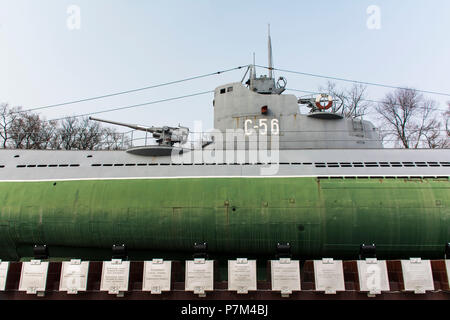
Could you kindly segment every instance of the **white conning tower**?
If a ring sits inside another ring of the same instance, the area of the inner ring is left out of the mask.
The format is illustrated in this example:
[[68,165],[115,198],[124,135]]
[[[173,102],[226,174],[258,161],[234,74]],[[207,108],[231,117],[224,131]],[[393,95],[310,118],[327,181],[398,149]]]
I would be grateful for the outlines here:
[[337,148],[350,149],[363,149],[382,148],[382,144],[377,130],[371,122],[358,119],[348,119],[330,112],[301,114],[299,107],[300,100],[293,94],[281,94],[285,91],[286,81],[282,76],[276,82],[273,73],[273,68],[271,38],[269,33],[269,74],[257,78],[255,64],[249,67],[250,74],[247,83],[243,84],[245,77],[242,81],[221,86],[215,89],[214,103],[214,128],[225,133],[227,129],[242,129],[247,137],[252,134],[273,135],[279,136],[279,149],[333,149]]

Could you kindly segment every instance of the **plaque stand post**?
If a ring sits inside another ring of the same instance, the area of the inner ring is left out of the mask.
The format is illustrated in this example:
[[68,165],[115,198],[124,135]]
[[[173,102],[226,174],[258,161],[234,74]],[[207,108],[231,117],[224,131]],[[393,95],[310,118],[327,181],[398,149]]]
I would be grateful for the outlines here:
[[200,298],[204,298],[206,297],[206,293],[205,292],[204,287],[195,287],[194,290],[194,294],[198,295]]
[[151,294],[154,295],[161,295],[162,293],[161,287],[159,286],[155,286],[151,287]]
[[78,290],[75,288],[68,288],[67,290],[67,294],[72,295],[76,295],[78,294]]

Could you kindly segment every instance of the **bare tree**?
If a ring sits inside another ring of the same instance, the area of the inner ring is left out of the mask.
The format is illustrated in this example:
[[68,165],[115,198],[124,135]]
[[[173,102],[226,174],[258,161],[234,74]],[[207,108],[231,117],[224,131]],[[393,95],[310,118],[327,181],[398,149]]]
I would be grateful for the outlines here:
[[318,89],[321,91],[326,91],[337,100],[333,108],[333,112],[340,114],[347,118],[357,118],[362,116],[367,115],[372,105],[372,103],[366,100],[367,91],[367,87],[363,85],[359,84],[355,84],[351,87],[347,89],[338,88],[335,82],[328,82],[325,88],[322,87]]
[[1,144],[2,148],[7,148],[8,144],[8,141],[11,139],[10,134],[10,129],[11,125],[19,115],[20,108],[10,109],[8,104],[4,103],[0,105],[0,138],[2,139]]
[[0,104],[0,148],[32,149],[73,150],[119,150],[130,146],[129,138],[122,134],[111,128],[104,128],[97,122],[91,121],[87,118],[68,117],[60,122],[56,121],[47,121],[41,118],[38,114],[22,111],[21,108],[10,108],[8,104]]
[[21,149],[44,149],[47,145],[45,140],[49,140],[51,136],[51,132],[50,125],[43,121],[38,114],[25,112],[17,113],[15,119],[11,123],[9,129],[9,134],[14,148]]
[[450,138],[450,127],[449,123],[450,119],[450,102],[448,102],[448,109],[444,114],[445,123],[446,133],[447,138]]
[[442,125],[437,118],[437,103],[426,98],[413,89],[399,89],[394,92],[387,94],[383,101],[376,108],[382,122],[381,127],[386,132],[384,136],[394,140],[397,146],[408,148],[417,148],[421,147],[434,148],[444,148],[448,146],[448,139],[442,139],[441,131]]
[[58,136],[61,141],[55,140],[55,145],[60,144],[61,147],[66,150],[92,150],[100,148],[100,146],[103,136],[103,130],[100,124],[89,120],[88,118],[82,118],[82,119],[71,117],[63,120],[59,129],[58,130]]
[[72,117],[62,120],[61,125],[57,131],[57,135],[59,136],[61,148],[67,150],[76,150],[78,146],[77,138],[79,133],[79,127],[77,118]]
[[38,135],[38,137],[37,141],[39,141],[39,149],[53,149],[55,140],[57,136],[58,125],[58,121],[42,121]]
[[83,118],[79,123],[78,142],[78,150],[93,150],[100,147],[101,142],[103,137],[103,131],[100,124],[97,122],[91,121],[87,118]]
[[127,145],[129,140],[124,138],[124,134],[117,132],[117,130],[112,128],[104,128],[103,131],[103,137],[102,146],[101,148],[105,150],[118,150],[122,149]]

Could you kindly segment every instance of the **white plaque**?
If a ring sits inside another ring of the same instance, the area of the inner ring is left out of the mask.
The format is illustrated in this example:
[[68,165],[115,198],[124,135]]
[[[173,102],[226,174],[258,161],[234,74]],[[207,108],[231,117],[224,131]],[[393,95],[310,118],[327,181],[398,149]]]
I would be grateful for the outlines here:
[[314,261],[315,285],[317,291],[323,291],[327,294],[336,294],[337,291],[345,291],[344,275],[343,270],[343,265],[342,261],[335,260],[331,259],[324,259],[322,260]]
[[271,260],[271,273],[272,291],[281,291],[282,297],[288,297],[292,292],[301,290],[300,273],[300,266],[299,261],[295,261],[290,259]]
[[449,284],[450,287],[450,260],[446,260],[446,266],[447,276]]
[[204,297],[206,291],[213,291],[214,279],[214,261],[202,259],[196,259],[193,261],[186,261],[185,289],[187,291],[193,291],[194,293]]
[[417,294],[423,294],[427,291],[434,291],[434,283],[432,273],[431,263],[430,260],[422,260],[419,258],[413,258],[409,260],[402,260],[402,269],[405,288],[405,291],[413,291]]
[[143,291],[149,291],[153,294],[160,294],[164,291],[171,291],[171,261],[164,261],[161,259],[155,259],[152,261],[148,261],[144,262],[143,288]]
[[357,262],[359,279],[360,289],[361,292],[368,292],[372,296],[377,294],[381,294],[382,291],[390,291],[386,261],[382,261],[375,259],[358,260]]
[[257,291],[256,266],[256,260],[248,260],[244,258],[234,260],[228,260],[228,291],[237,291],[238,294],[246,294],[250,291]]
[[79,292],[85,292],[87,289],[87,282],[89,266],[89,262],[83,262],[80,260],[72,260],[69,262],[63,262],[62,265],[59,291],[66,292],[69,294],[76,294]]
[[106,291],[110,294],[114,294],[118,295],[122,292],[128,291],[129,273],[130,265],[130,261],[124,261],[116,259],[111,260],[113,261],[104,261],[103,264],[101,282],[100,291]]
[[7,275],[9,267],[9,262],[1,262],[0,260],[0,291],[5,291],[6,287],[6,283]]
[[39,260],[33,260],[30,262],[23,262],[22,267],[20,280],[19,287],[19,291],[24,291],[28,294],[39,294],[45,292],[46,288],[46,284],[49,262],[42,262]]

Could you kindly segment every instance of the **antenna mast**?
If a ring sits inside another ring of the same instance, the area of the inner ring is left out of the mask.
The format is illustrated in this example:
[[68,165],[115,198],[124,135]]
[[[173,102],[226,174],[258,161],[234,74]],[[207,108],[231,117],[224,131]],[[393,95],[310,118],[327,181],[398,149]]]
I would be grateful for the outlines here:
[[252,79],[256,79],[256,55],[254,51],[253,56],[253,64],[252,71],[253,69]]
[[270,31],[270,24],[268,24],[268,56],[269,78],[272,79],[273,77],[273,64],[272,47]]

